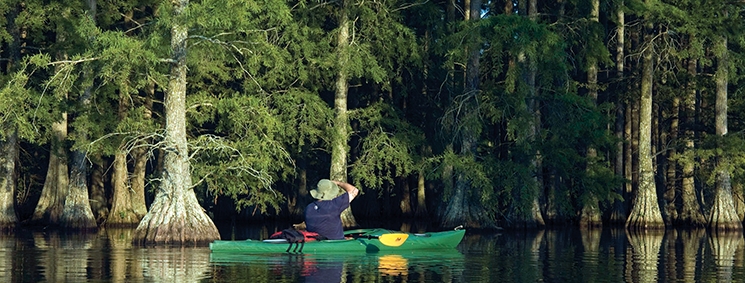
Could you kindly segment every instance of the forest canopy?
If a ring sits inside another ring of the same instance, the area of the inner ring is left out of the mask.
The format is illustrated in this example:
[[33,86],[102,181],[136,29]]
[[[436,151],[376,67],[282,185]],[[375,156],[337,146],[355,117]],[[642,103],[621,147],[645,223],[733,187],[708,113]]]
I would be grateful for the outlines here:
[[[0,8],[6,19],[0,30],[0,139],[0,223],[7,228],[25,223],[90,229],[103,225],[138,225],[151,220],[149,214],[173,213],[176,218],[204,209],[211,221],[278,218],[301,222],[304,207],[312,200],[308,193],[322,177],[353,183],[363,192],[343,222],[354,226],[354,219],[426,218],[441,226],[532,228],[547,225],[625,225],[630,228],[705,226],[726,230],[741,229],[745,213],[743,182],[745,167],[743,99],[739,85],[745,53],[744,2],[713,0],[432,1],[410,0],[357,1],[235,0],[126,1],[7,1]],[[160,199],[181,198],[180,191],[187,191],[183,204],[161,204]],[[154,242],[170,240],[142,234]]]

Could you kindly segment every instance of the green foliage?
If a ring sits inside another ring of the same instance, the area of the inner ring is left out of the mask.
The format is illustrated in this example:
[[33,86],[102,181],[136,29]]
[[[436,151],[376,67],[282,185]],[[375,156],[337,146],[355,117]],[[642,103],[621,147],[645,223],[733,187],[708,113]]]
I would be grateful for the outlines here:
[[27,88],[29,77],[24,68],[3,78],[4,85],[0,90],[0,101],[4,101],[0,105],[0,126],[2,129],[0,136],[4,139],[6,134],[12,133],[13,131],[17,131],[19,137],[24,140],[33,141],[39,137],[39,130],[35,120],[35,116],[31,114],[38,110],[37,100],[34,99],[39,96],[32,90]]
[[238,209],[254,205],[262,212],[266,212],[268,207],[279,208],[279,203],[284,197],[271,187],[279,176],[291,170],[292,161],[282,145],[277,139],[278,135],[283,129],[282,124],[275,116],[261,97],[252,97],[235,94],[223,96],[214,102],[214,109],[204,110],[214,116],[214,134],[201,134],[195,137],[190,144],[195,178],[200,178],[212,195],[227,195],[235,200]]
[[[359,129],[358,133],[364,136],[361,147],[361,154],[353,164],[350,174],[355,180],[359,180],[365,187],[380,188],[386,183],[394,183],[393,177],[407,176],[419,170],[417,166],[421,159],[417,154],[417,150],[424,142],[421,131],[407,123],[396,110],[384,103],[376,103],[366,108],[356,111],[352,118],[359,122]],[[378,192],[382,194],[382,190]]]
[[[613,191],[622,181],[609,170],[616,142],[609,132],[616,106],[638,96],[633,75],[616,82],[612,75],[611,47],[619,35],[614,34],[615,6],[622,3],[627,14],[626,44],[627,68],[633,68],[643,46],[632,41],[642,20],[652,23],[656,54],[655,103],[662,110],[659,131],[666,131],[671,123],[667,117],[675,99],[687,96],[685,88],[695,81],[702,105],[713,105],[714,87],[711,80],[719,54],[729,54],[730,134],[722,138],[712,138],[713,112],[702,108],[696,128],[704,136],[695,151],[683,151],[682,141],[668,142],[682,153],[675,160],[698,164],[698,177],[711,181],[720,157],[736,181],[745,179],[741,145],[743,93],[740,83],[745,57],[740,2],[687,0],[602,2],[600,23],[588,20],[588,0],[565,1],[561,16],[556,2],[542,2],[537,19],[514,14],[506,15],[486,4],[483,19],[463,22],[461,13],[448,14],[450,3],[425,1],[350,1],[342,8],[340,2],[207,0],[193,1],[177,19],[169,1],[100,1],[95,19],[82,1],[26,1],[24,9],[17,9],[21,2],[0,2],[0,10],[11,20],[11,11],[19,11],[12,22],[0,23],[0,41],[5,49],[16,40],[14,28],[24,27],[23,58],[0,75],[0,123],[4,135],[16,129],[23,141],[45,146],[51,125],[69,113],[71,149],[83,149],[104,158],[139,145],[155,150],[162,134],[162,103],[171,65],[170,29],[175,22],[189,28],[188,55],[187,112],[194,182],[201,195],[232,197],[239,208],[254,206],[263,212],[282,209],[286,197],[276,188],[295,183],[295,160],[308,160],[311,166],[326,162],[332,133],[334,82],[340,70],[349,76],[349,104],[353,133],[350,174],[363,188],[380,188],[422,170],[445,201],[452,195],[447,184],[457,177],[470,183],[469,198],[487,208],[490,217],[505,219],[530,212],[533,200],[547,190],[561,214],[572,215],[590,199],[608,203],[621,197]],[[465,67],[472,50],[480,50],[479,90],[465,92]],[[596,103],[579,93],[586,88],[586,69],[590,64],[600,66],[600,95]],[[336,47],[341,15],[351,22],[349,46]],[[697,59],[699,76],[688,75],[685,59]],[[540,165],[546,184],[535,184],[536,160]],[[525,81],[530,70],[536,70],[535,89]],[[730,40],[726,50],[712,44],[724,36]],[[587,159],[587,148],[597,149],[597,159]],[[80,103],[90,93],[90,104]],[[460,148],[473,143],[475,150]],[[442,174],[451,169],[455,175]]]

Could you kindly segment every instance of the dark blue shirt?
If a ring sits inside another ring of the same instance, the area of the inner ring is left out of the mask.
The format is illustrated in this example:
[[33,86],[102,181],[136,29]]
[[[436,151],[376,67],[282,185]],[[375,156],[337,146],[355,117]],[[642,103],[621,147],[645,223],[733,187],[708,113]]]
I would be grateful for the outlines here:
[[305,210],[305,217],[306,231],[315,232],[329,239],[335,240],[344,239],[343,228],[340,215],[345,209],[349,207],[349,193],[345,193],[331,200],[325,201],[318,200],[309,204]]

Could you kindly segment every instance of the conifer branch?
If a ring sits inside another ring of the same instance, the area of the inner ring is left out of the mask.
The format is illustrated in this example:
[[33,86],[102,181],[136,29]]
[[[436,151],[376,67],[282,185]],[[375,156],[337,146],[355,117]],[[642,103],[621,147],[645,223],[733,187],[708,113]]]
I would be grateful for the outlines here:
[[[274,181],[271,176],[265,172],[252,168],[241,150],[229,145],[224,138],[214,135],[208,134],[206,135],[202,135],[194,142],[189,145],[191,152],[189,159],[194,159],[199,154],[204,151],[209,151],[218,153],[225,152],[230,156],[230,159],[236,160],[237,165],[231,166],[227,166],[225,170],[241,173],[245,173],[259,181],[264,188],[270,191],[277,197],[278,193],[270,187]],[[207,173],[197,182],[193,186],[203,183],[209,176],[213,175],[213,171]]]
[[120,13],[120,15],[124,18],[125,22],[130,21],[135,23],[136,25],[136,26],[125,31],[124,30],[124,34],[127,34],[135,30],[140,29],[144,26],[146,25],[144,24],[139,22],[132,18],[132,15],[125,15],[124,13]]
[[[224,41],[214,38],[210,38],[203,36],[197,35],[193,35],[188,38],[196,38],[205,40],[205,41],[217,44],[229,50],[233,50],[239,54],[243,56],[245,51],[253,53],[250,49],[242,48],[236,45],[232,42],[228,42]],[[229,52],[239,66],[243,73],[247,75],[256,85],[262,93],[267,93],[262,86],[254,76],[246,69],[241,61],[233,52]],[[271,29],[261,30],[264,32],[273,30],[273,28],[269,28]],[[217,36],[223,35],[227,35],[229,33],[222,33]]]
[[396,12],[400,10],[403,10],[417,6],[423,5],[429,2],[429,0],[423,0],[425,1],[414,3],[413,3],[401,6],[392,10],[392,12]]
[[95,61],[101,58],[97,57],[93,57],[91,58],[85,58],[77,60],[63,60],[51,62],[46,65],[50,66],[61,65],[67,64],[71,64],[73,65],[86,62]]

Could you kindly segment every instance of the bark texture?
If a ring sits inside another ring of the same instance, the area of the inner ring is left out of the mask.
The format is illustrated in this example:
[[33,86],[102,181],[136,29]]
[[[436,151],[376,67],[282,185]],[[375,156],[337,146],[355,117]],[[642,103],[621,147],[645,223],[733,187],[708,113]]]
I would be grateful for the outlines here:
[[69,182],[68,175],[68,167],[67,163],[68,157],[66,149],[62,146],[62,142],[67,138],[67,114],[63,114],[61,122],[56,122],[52,124],[51,152],[46,176],[42,192],[32,216],[31,223],[35,225],[58,225],[63,208],[68,189]]
[[426,202],[426,190],[425,177],[423,172],[419,172],[417,179],[417,195],[416,202],[417,204],[415,210],[415,217],[420,218],[428,216],[428,212]]
[[[695,227],[702,227],[706,225],[706,221],[696,194],[694,175],[694,161],[688,161],[682,165],[681,200],[681,207],[678,219],[682,224]],[[687,97],[684,101],[684,106],[686,118],[686,125],[695,125],[696,121],[695,116],[696,111],[697,89],[695,79],[688,84]],[[683,136],[685,147],[685,151],[692,151],[695,147],[694,139],[695,133],[692,126],[687,126],[684,132]],[[692,78],[697,77],[697,67],[698,61],[695,59],[689,59],[687,69]]]
[[105,182],[106,174],[104,171],[108,169],[107,163],[99,158],[96,158],[92,173],[91,171],[90,194],[89,201],[96,221],[99,225],[105,222],[109,215],[109,199],[107,195]]
[[[89,199],[87,178],[89,174],[89,167],[86,158],[86,152],[78,149],[72,152],[72,161],[70,170],[68,194],[65,200],[60,222],[61,226],[68,229],[89,230],[95,230],[98,226],[92,211]],[[80,104],[85,108],[90,107],[91,87],[88,87],[79,99]],[[78,130],[77,135],[85,140],[87,133],[82,130]],[[95,15],[95,0],[92,0],[88,2]]]
[[112,179],[112,189],[113,193],[112,198],[111,212],[106,222],[106,227],[118,227],[135,226],[140,222],[142,218],[137,216],[133,210],[130,189],[127,183],[127,176],[126,153],[122,150],[121,150],[115,154],[112,166],[113,170]]
[[[651,36],[648,31],[645,36],[645,42],[647,45],[643,53],[641,91],[639,121],[639,185],[626,226],[629,229],[660,229],[666,227],[661,214],[656,191],[656,186],[654,178],[654,171],[652,157],[652,113],[653,103],[652,99],[653,85],[653,53],[654,51]],[[651,26],[647,29],[651,30]]]
[[18,219],[15,209],[15,195],[17,174],[15,173],[16,161],[18,158],[18,151],[19,147],[16,132],[6,134],[5,140],[0,141],[0,230],[7,230],[12,229],[17,225]]
[[[729,169],[727,156],[723,155],[716,156],[717,165],[716,170],[716,183],[714,200],[709,221],[709,225],[710,229],[718,231],[735,231],[742,232],[743,227],[735,208],[732,191],[732,184]],[[728,88],[728,72],[727,37],[722,37],[717,43],[719,52],[717,66],[717,73],[715,74],[716,86],[715,124],[717,137],[724,137],[728,131],[727,118]]]
[[[602,226],[602,220],[601,213],[597,196],[593,193],[590,192],[586,202],[583,205],[580,217],[580,227],[598,227]],[[594,105],[597,103],[598,93],[598,63],[596,58],[591,57],[586,59],[588,60],[587,80],[588,88],[588,96]],[[590,21],[595,24],[599,24],[600,0],[591,0],[591,12],[589,18]],[[593,164],[597,159],[597,151],[594,147],[590,146],[587,151],[588,167],[593,166]]]
[[[12,229],[17,225],[18,221],[15,208],[15,195],[18,176],[16,169],[19,151],[18,136],[15,126],[9,123],[4,123],[3,128],[7,129],[0,141],[0,230],[8,230]],[[22,8],[21,4],[7,10],[6,15],[7,31],[12,37],[13,41],[8,43],[6,47],[9,61],[5,70],[5,74],[9,74],[19,69],[21,53],[21,43],[25,38],[25,29],[16,25],[16,20]]]
[[[130,191],[130,198],[132,202],[131,206],[137,218],[141,219],[147,212],[145,193],[146,169],[149,153],[144,146],[139,146],[132,150],[132,158],[134,159],[134,163],[132,175],[130,181],[131,190]],[[151,119],[152,117],[153,98],[155,94],[155,83],[150,83],[146,90],[146,96],[144,99],[144,106],[145,112],[142,117],[145,119]],[[140,141],[140,144],[147,142],[145,141]]]
[[[624,118],[627,101],[619,96],[616,102],[616,112],[615,135],[618,140],[616,147],[617,150],[614,162],[614,173],[618,176],[624,176],[625,173],[624,168],[625,149],[624,140],[624,129],[628,123]],[[625,65],[625,13],[623,3],[619,3],[614,7],[618,23],[616,27],[617,36],[615,60],[616,64],[616,77],[619,82],[623,82],[625,79],[624,71]],[[627,216],[627,210],[623,200],[615,200],[613,206],[609,222],[615,224],[624,222]],[[625,200],[627,196],[624,183],[615,190]]]
[[[347,163],[349,148],[348,144],[349,136],[348,99],[348,73],[349,39],[350,21],[347,13],[348,5],[347,0],[342,0],[339,18],[339,33],[337,39],[337,45],[338,71],[336,80],[335,91],[334,108],[336,113],[335,120],[333,125],[335,134],[332,139],[332,150],[330,174],[330,179],[338,181],[347,182]],[[354,227],[358,226],[350,205],[341,215],[342,223],[345,228]]]
[[87,184],[88,167],[86,163],[85,153],[80,151],[74,151],[73,158],[72,169],[70,173],[70,178],[68,194],[65,200],[60,221],[61,226],[68,229],[85,230],[94,230],[98,227],[91,208],[88,196],[88,182]]
[[[155,198],[149,211],[142,220],[135,231],[133,242],[144,245],[151,244],[179,244],[183,245],[192,244],[196,245],[209,243],[220,238],[217,228],[199,204],[192,187],[186,131],[186,78],[187,72],[186,57],[187,53],[186,42],[188,32],[186,27],[177,23],[172,26],[171,33],[171,46],[173,54],[173,64],[171,68],[171,75],[164,103],[165,115],[164,159],[160,185],[156,192]],[[188,0],[178,0],[173,2],[176,19],[182,13],[188,4]]]

